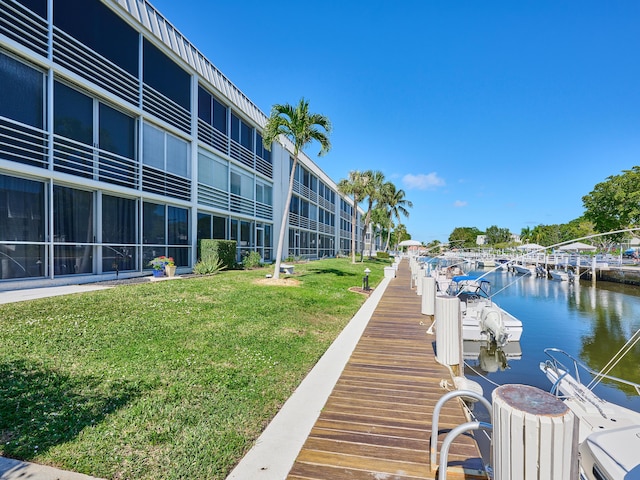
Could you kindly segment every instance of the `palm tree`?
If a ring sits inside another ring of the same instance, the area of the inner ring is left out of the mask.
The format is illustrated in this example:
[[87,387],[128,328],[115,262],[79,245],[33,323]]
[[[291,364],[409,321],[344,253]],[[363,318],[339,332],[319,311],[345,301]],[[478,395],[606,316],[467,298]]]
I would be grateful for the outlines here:
[[294,144],[293,159],[287,196],[284,206],[277,248],[274,275],[275,280],[279,278],[283,247],[288,221],[289,210],[292,197],[295,174],[298,161],[298,154],[314,140],[320,143],[320,150],[317,156],[322,156],[330,150],[331,146],[328,135],[331,131],[331,124],[328,118],[324,115],[309,113],[309,102],[302,97],[296,107],[286,104],[273,104],[271,114],[265,126],[263,134],[263,146],[270,150],[272,143],[281,135],[286,137]]
[[[361,262],[363,261],[365,237],[371,223],[372,213],[374,207],[374,203],[380,202],[385,178],[383,173],[380,171],[375,171],[369,170],[363,173],[367,178],[363,200],[368,199],[368,206],[363,223],[362,238],[361,244],[363,249],[361,252]],[[371,258],[371,248],[370,246],[369,255]],[[373,239],[373,231],[372,234]]]
[[352,263],[356,264],[356,237],[357,215],[358,204],[364,199],[367,191],[367,185],[369,182],[369,178],[365,173],[355,170],[349,172],[349,178],[340,180],[337,186],[339,191],[346,195],[351,195],[353,198],[352,221],[351,242],[351,247]]
[[[394,217],[400,222],[401,216],[410,217],[407,208],[413,208],[412,202],[406,199],[404,190],[400,189],[398,190],[392,182],[385,183],[381,192],[381,202],[386,208],[389,213],[389,217],[392,221]],[[388,251],[391,232],[389,228],[385,250]],[[398,229],[400,226],[399,222]]]
[[372,234],[375,238],[378,234],[382,237],[387,237],[387,232],[390,232],[394,225],[385,206],[378,202],[377,206],[373,209],[371,217],[371,222],[374,227],[372,229]]

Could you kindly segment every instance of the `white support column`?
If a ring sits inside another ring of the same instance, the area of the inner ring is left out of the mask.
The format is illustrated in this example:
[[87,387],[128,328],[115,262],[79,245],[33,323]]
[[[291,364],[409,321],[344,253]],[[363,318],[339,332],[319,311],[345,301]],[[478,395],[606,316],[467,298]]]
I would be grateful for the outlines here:
[[460,360],[462,355],[461,348],[461,330],[460,307],[460,301],[458,297],[450,296],[438,296],[435,301],[436,348],[436,359],[439,363],[450,366],[460,365]]

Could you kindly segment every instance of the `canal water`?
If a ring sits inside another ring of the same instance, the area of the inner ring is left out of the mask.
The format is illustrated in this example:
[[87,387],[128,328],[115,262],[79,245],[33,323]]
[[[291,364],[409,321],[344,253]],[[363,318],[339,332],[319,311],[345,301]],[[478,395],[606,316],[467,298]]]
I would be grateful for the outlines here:
[[[502,352],[496,352],[486,346],[482,346],[482,356],[476,356],[479,342],[465,342],[466,364],[465,375],[482,385],[485,396],[490,399],[496,384],[527,384],[549,391],[551,384],[539,368],[539,364],[548,359],[543,350],[549,346],[562,349],[595,370],[601,370],[624,344],[640,327],[640,287],[604,282],[598,282],[594,288],[590,281],[582,281],[572,284],[503,271],[487,273],[486,278],[491,281],[491,290],[494,302],[523,322],[523,334],[519,344],[508,344]],[[593,390],[600,397],[640,412],[640,395],[633,389],[624,389],[604,381]],[[621,360],[616,368],[611,371],[611,375],[640,383],[640,343]],[[483,274],[487,272],[480,270],[470,274]]]

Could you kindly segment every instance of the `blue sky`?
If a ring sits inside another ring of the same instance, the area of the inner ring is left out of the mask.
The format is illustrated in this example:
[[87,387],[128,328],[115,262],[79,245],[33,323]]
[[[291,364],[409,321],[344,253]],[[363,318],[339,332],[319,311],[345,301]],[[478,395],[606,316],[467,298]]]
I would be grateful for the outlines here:
[[[582,199],[598,183],[640,163],[640,2],[623,0],[614,2],[546,0],[516,1],[407,0],[403,2],[330,0],[318,4],[288,0],[276,1],[152,0],[152,4],[267,115],[274,103],[297,103],[302,96],[310,101],[310,110],[328,116],[333,123],[332,152],[316,161],[335,181],[346,178],[350,170],[379,169],[404,192],[414,205],[404,223],[414,239],[446,241],[453,228],[467,226],[483,230],[493,225],[519,233],[522,228],[567,222],[583,214]],[[319,147],[313,144],[306,153],[315,160]]]

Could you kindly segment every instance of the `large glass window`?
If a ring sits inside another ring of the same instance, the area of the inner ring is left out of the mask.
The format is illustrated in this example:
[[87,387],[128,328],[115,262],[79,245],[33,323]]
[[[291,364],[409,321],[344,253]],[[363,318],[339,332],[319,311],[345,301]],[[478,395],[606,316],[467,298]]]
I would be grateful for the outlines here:
[[137,241],[137,230],[136,226],[137,222],[137,201],[133,199],[121,198],[107,195],[103,195],[102,200],[102,239],[103,243],[112,243],[135,244]]
[[168,243],[171,245],[189,245],[189,233],[188,210],[183,208],[173,207],[169,206],[168,209]]
[[198,157],[198,182],[214,187],[223,191],[229,191],[228,163],[224,161],[221,161],[200,153]]
[[47,0],[16,0],[23,5],[43,18],[47,18]]
[[103,194],[102,201],[102,242],[109,245],[102,246],[102,271],[134,270],[137,266],[136,248],[133,244],[137,243],[137,200],[116,197]]
[[0,115],[37,128],[43,128],[44,122],[44,74],[37,70],[9,56],[0,53],[0,97]]
[[139,34],[116,14],[99,0],[84,0],[80,3],[76,0],[55,0],[53,4],[54,10],[54,25],[67,33],[134,76],[138,76],[138,58]]
[[207,91],[203,88],[199,86],[198,91],[198,117],[221,132],[226,135],[227,131],[227,107]]
[[0,175],[0,241],[44,241],[44,183],[4,175]]
[[144,202],[143,209],[143,244],[149,244],[162,245],[166,243],[165,228],[165,206],[149,202]]
[[132,159],[135,157],[135,119],[105,104],[100,104],[99,109],[99,142],[100,148],[124,157]]
[[54,133],[88,145],[93,145],[93,99],[86,95],[59,82],[55,82],[54,91]]
[[253,129],[234,114],[231,114],[231,139],[236,141],[249,150],[253,151]]
[[272,205],[272,186],[270,185],[264,184],[260,182],[256,182],[256,201],[269,205]]
[[54,252],[55,264],[54,273],[60,275],[93,273],[93,247],[91,243],[95,242],[94,218],[93,213],[93,193],[62,186],[54,186],[53,208],[54,214]]
[[190,245],[188,209],[169,206],[167,215],[168,219],[168,242],[170,246],[168,247],[169,256],[173,257],[176,265],[181,266],[190,265],[189,254],[190,249],[187,247],[176,247],[181,244],[185,246]]
[[44,189],[44,183],[4,175],[0,175],[0,279],[7,279],[40,276],[44,275],[45,260],[44,253],[44,245],[17,243],[9,242],[43,242],[45,238]]
[[143,132],[143,163],[161,170],[178,175],[189,178],[191,174],[189,156],[189,146],[187,142],[148,123],[144,123]]
[[213,216],[213,237],[211,238],[218,239],[227,239],[227,218],[225,217]]
[[155,46],[145,39],[143,43],[143,78],[145,83],[172,100],[190,112],[190,91],[191,79],[189,74],[183,70],[174,62]]

